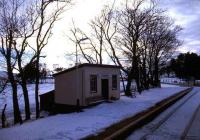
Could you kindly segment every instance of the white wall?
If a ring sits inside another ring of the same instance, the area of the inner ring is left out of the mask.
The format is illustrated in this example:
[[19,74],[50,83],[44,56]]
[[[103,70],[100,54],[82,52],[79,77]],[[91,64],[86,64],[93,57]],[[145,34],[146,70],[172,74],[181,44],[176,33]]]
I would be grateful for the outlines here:
[[[85,67],[85,94],[86,98],[89,97],[101,96],[102,92],[101,91],[101,79],[108,79],[109,81],[109,99],[112,96],[118,98],[119,98],[120,94],[119,95],[120,91],[120,81],[119,77],[120,73],[119,69],[113,68],[94,67]],[[90,75],[93,75],[91,74],[97,75],[97,93],[91,93],[90,90]],[[118,75],[117,83],[118,82],[117,90],[112,90],[112,75]]]
[[77,70],[77,82],[76,79],[76,70],[75,70],[58,75],[55,78],[55,103],[71,105],[76,105],[77,101],[77,97],[81,97],[80,96],[78,93],[80,93],[81,87],[80,89],[81,82],[80,84],[81,80],[80,71],[82,70],[81,68]]
[[[105,78],[109,80],[109,98],[114,97],[118,99],[120,98],[120,79],[119,77],[120,73],[119,69],[113,68],[93,67],[89,67],[85,66],[65,73],[58,75],[55,76],[55,103],[61,104],[72,105],[76,105],[77,103],[77,99],[79,99],[80,103],[80,105],[84,106],[88,104],[86,102],[87,98],[102,96],[101,87],[101,78]],[[90,90],[90,75],[91,75],[93,74],[97,75],[97,93],[91,93]],[[112,90],[112,75],[118,75],[117,84],[117,88],[116,90]]]

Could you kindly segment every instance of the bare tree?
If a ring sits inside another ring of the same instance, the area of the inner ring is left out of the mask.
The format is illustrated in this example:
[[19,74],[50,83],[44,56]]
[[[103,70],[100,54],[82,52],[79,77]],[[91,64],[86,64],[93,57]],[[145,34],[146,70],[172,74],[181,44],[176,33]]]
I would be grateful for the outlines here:
[[[131,96],[131,83],[133,79],[136,81],[137,89],[140,93],[144,89],[149,89],[149,75],[152,71],[152,66],[154,70],[153,74],[154,78],[158,83],[158,77],[159,71],[158,71],[160,61],[167,57],[169,58],[176,47],[177,48],[180,44],[176,35],[180,30],[177,28],[171,29],[173,24],[168,25],[169,19],[164,15],[164,11],[156,8],[156,3],[152,2],[149,3],[149,6],[146,5],[144,8],[143,4],[147,1],[143,0],[138,0],[133,2],[131,6],[127,4],[124,9],[120,9],[116,11],[111,11],[107,15],[106,26],[103,27],[104,34],[107,44],[111,49],[107,50],[108,54],[115,64],[119,65],[123,72],[127,74],[127,83],[125,92],[127,96]],[[155,41],[157,46],[151,47],[151,38],[155,39],[155,37],[159,39]],[[165,37],[160,33],[165,34]],[[158,52],[155,55],[154,52]]]
[[[8,2],[4,0],[1,4],[2,8],[1,15],[1,54],[6,57],[7,63],[7,70],[9,74],[9,81],[11,82],[13,89],[13,94],[15,98],[13,100],[13,105],[17,106],[14,108],[14,114],[21,113],[15,109],[20,107],[18,106],[17,93],[17,84],[13,74],[13,68],[17,69],[21,75],[19,83],[21,84],[23,91],[24,96],[25,106],[26,119],[30,119],[30,111],[28,95],[27,84],[27,80],[25,76],[23,67],[28,64],[34,61],[36,62],[36,67],[38,71],[36,79],[35,91],[36,107],[36,118],[40,117],[39,116],[39,103],[38,99],[39,81],[39,61],[41,57],[41,53],[43,48],[47,45],[48,41],[52,34],[52,29],[54,24],[58,19],[59,16],[64,10],[65,5],[70,3],[70,0],[62,1],[67,4],[59,4],[51,0],[36,0],[32,3],[27,1],[20,0]],[[26,54],[27,50],[31,50],[29,49],[31,48],[33,52],[32,56],[29,56],[29,60],[23,64],[23,60]],[[29,43],[29,39],[35,39],[36,45]],[[56,4],[56,8],[52,9],[52,11],[48,8]],[[18,120],[14,123],[21,122],[21,115]],[[17,67],[14,66],[17,64]]]
[[[103,56],[105,53],[106,48],[105,35],[105,29],[109,26],[108,23],[109,14],[110,14],[112,10],[113,9],[108,7],[110,6],[105,6],[102,10],[100,15],[95,17],[94,19],[89,22],[90,32],[91,32],[90,34],[86,33],[79,28],[75,27],[75,24],[71,31],[74,37],[69,39],[71,40],[78,46],[82,56],[88,63],[92,63],[103,64]],[[87,43],[81,43],[79,42],[83,39],[87,39]],[[114,3],[113,4],[114,6]]]
[[[80,33],[81,38],[88,38],[90,42],[91,48],[87,46],[84,50],[82,45],[78,44],[82,53],[84,57],[89,63],[94,62],[90,60],[96,60],[96,62],[102,63],[102,49],[104,49],[110,57],[114,63],[120,66],[122,70],[128,77],[128,83],[126,89],[127,95],[131,95],[130,90],[132,79],[135,79],[137,84],[138,89],[140,89],[139,76],[140,49],[138,45],[139,40],[140,36],[146,27],[145,23],[149,20],[149,15],[153,12],[153,7],[148,8],[142,11],[140,8],[145,0],[142,0],[135,2],[131,8],[126,5],[125,10],[121,11],[114,11],[113,9],[114,3],[111,8],[107,7],[103,9],[100,16],[95,18],[90,24],[93,30],[92,35],[96,39],[90,37],[75,27],[72,31],[75,38],[75,43],[79,41],[77,33]],[[89,49],[96,53],[95,57],[88,56],[87,51],[85,51]],[[95,39],[98,40],[98,45],[95,44]]]
[[39,62],[41,57],[41,53],[43,49],[48,43],[48,41],[52,34],[52,29],[55,23],[58,19],[59,15],[64,11],[64,8],[66,4],[68,4],[70,4],[71,0],[65,0],[65,2],[67,3],[63,6],[59,6],[51,12],[49,14],[48,8],[52,3],[56,3],[53,1],[58,1],[56,0],[41,0],[39,1],[38,2],[38,28],[39,28],[37,33],[35,34],[36,36],[36,47],[35,51],[36,61],[36,70],[37,68],[35,87],[35,92],[36,110],[36,118],[39,118],[40,115],[38,95],[39,93],[39,80],[40,76],[39,71]]
[[157,20],[152,24],[151,30],[151,34],[149,34],[147,35],[148,39],[148,45],[147,43],[148,49],[148,50],[149,70],[151,78],[151,84],[156,87],[160,85],[159,78],[159,73],[160,67],[164,65],[172,56],[174,52],[181,44],[181,43],[177,38],[178,33],[182,30],[181,29],[179,26],[174,26],[173,21],[171,21],[168,17],[164,16],[158,16]]
[[17,30],[16,26],[17,26],[19,21],[17,20],[16,19],[16,14],[20,5],[20,0],[14,1],[15,0],[9,1],[2,0],[1,3],[0,8],[1,6],[0,15],[0,31],[1,43],[1,47],[0,51],[6,62],[7,71],[8,75],[9,82],[11,83],[13,99],[14,120],[14,123],[22,123],[22,120],[18,102],[17,91],[17,85],[15,77],[13,73],[13,70],[16,63],[15,56],[14,52],[13,47],[15,43],[15,39],[18,37]]
[[1,116],[2,124],[2,128],[5,128],[6,126],[6,117],[5,112],[7,104],[5,104],[3,109],[2,112]]
[[[21,83],[24,95],[26,99],[25,105],[27,105],[26,109],[27,115],[26,119],[30,119],[30,114],[28,109],[29,107],[27,84],[27,80],[25,76],[24,70],[22,66],[22,59],[25,54],[27,50],[27,48],[31,48],[34,52],[32,56],[26,65],[31,63],[36,62],[36,67],[37,71],[36,75],[35,90],[36,112],[36,118],[39,118],[39,102],[38,98],[39,82],[40,74],[39,69],[39,61],[42,56],[41,55],[42,49],[47,45],[48,41],[52,34],[52,29],[54,24],[58,19],[59,16],[64,10],[65,5],[71,2],[69,1],[71,0],[65,0],[66,4],[62,5],[60,6],[59,4],[55,5],[58,6],[50,12],[48,8],[53,5],[50,4],[55,4],[54,0],[53,1],[47,0],[41,0],[43,1],[36,0],[34,4],[30,5],[27,9],[27,16],[25,16],[25,22],[22,27],[21,34],[21,38],[22,42],[18,47],[15,47],[16,55],[17,53],[18,66],[21,77]],[[29,41],[30,37],[31,39],[35,38],[35,42],[36,46],[34,48],[34,45],[30,45]]]
[[[79,47],[84,58],[90,63],[98,62],[102,62],[101,59],[102,52],[105,51],[110,58],[116,65],[120,66],[122,71],[127,77],[127,82],[125,94],[128,96],[131,96],[131,84],[133,80],[135,80],[137,89],[140,94],[142,90],[147,89],[151,86],[159,86],[159,69],[161,65],[166,59],[170,58],[174,51],[180,44],[179,40],[177,39],[177,35],[180,30],[181,29],[177,27],[173,28],[174,25],[169,18],[165,15],[165,11],[158,9],[156,3],[153,1],[141,0],[131,1],[131,2],[127,0],[124,8],[121,7],[117,10],[111,6],[111,8],[107,7],[101,11],[101,15],[95,18],[90,24],[93,30],[92,37],[87,35],[79,29],[74,27],[72,31],[75,39],[74,41]],[[80,44],[80,40],[83,38],[86,38],[90,41],[84,49],[84,44]],[[88,56],[88,50],[92,50],[97,55],[92,56],[90,52]],[[93,43],[98,41],[98,44]]]
[[[6,114],[5,114],[5,111],[6,111],[6,106],[8,105],[6,103],[3,103],[4,106],[3,106],[2,113],[1,113],[1,122],[2,122],[2,128],[5,128],[6,127]],[[5,96],[3,95],[3,92],[5,89],[6,87],[8,82],[8,80],[5,81],[5,82],[0,83],[0,94],[1,96]],[[0,79],[1,80],[1,79]],[[1,81],[0,81],[1,82]],[[3,98],[4,98],[4,97]]]
[[[25,119],[28,120],[30,119],[30,113],[31,115],[30,108],[29,99],[27,85],[27,80],[25,76],[25,72],[23,68],[23,67],[28,64],[23,64],[26,63],[30,64],[35,59],[35,55],[27,62],[23,61],[25,54],[26,56],[27,49],[29,49],[29,46],[28,39],[32,38],[34,33],[38,30],[38,26],[37,28],[36,24],[38,18],[37,15],[35,18],[36,12],[36,11],[34,8],[34,4],[29,4],[27,5],[27,2],[23,1],[25,3],[21,3],[21,8],[25,9],[25,11],[21,10],[19,10],[16,14],[16,19],[20,20],[22,22],[20,22],[18,27],[16,27],[18,31],[18,39],[17,37],[14,44],[14,48],[16,56],[17,65],[16,69],[18,70],[20,76],[20,80],[19,78],[18,81],[22,88],[24,97],[25,111]],[[25,6],[26,4],[27,6]]]
[[[140,58],[141,52],[140,38],[144,31],[145,31],[147,22],[151,19],[153,14],[154,14],[154,5],[150,5],[149,7],[141,9],[145,0],[137,0],[139,1],[134,1],[131,6],[128,6],[128,3],[123,10],[117,11],[117,14],[118,18],[115,18],[118,23],[117,31],[117,35],[115,38],[115,46],[114,48],[113,43],[109,43],[111,47],[112,53],[113,51],[113,56],[119,65],[123,65],[119,58],[120,57],[116,55],[116,52],[121,52],[121,53],[124,57],[128,63],[126,70],[124,70],[127,74],[127,79],[126,92],[125,92],[127,96],[131,96],[131,88],[130,90],[131,84],[133,79],[135,79],[137,86],[138,91],[141,92],[140,73],[140,66],[139,66],[141,62]],[[107,40],[109,41],[109,37],[107,37],[108,39]]]
[[[74,37],[69,37],[69,38],[76,46],[76,50],[75,54],[74,52],[71,54],[70,55],[75,55],[76,57],[76,63],[78,62],[78,58],[77,58],[79,54],[80,51],[80,53],[81,55],[79,56],[83,57],[84,60],[88,63],[96,63],[95,59],[92,56],[91,48],[87,46],[88,47],[86,47],[82,45],[82,41],[87,40],[89,40],[88,36],[84,33],[79,28],[75,27],[74,22],[73,25],[74,25],[72,29],[70,30],[73,36]],[[68,55],[70,54],[66,54]],[[78,49],[79,47],[79,50]]]

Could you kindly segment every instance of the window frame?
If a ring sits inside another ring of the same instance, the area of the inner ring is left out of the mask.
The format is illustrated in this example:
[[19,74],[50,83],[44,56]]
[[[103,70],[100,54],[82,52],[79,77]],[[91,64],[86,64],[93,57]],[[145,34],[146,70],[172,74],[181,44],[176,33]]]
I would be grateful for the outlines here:
[[98,80],[97,75],[93,74],[91,74],[90,77],[90,93],[97,93],[97,88],[98,90],[97,85],[97,78]]
[[117,78],[117,75],[115,74],[116,75],[112,75],[112,90],[117,90],[118,89],[117,80],[118,82]]

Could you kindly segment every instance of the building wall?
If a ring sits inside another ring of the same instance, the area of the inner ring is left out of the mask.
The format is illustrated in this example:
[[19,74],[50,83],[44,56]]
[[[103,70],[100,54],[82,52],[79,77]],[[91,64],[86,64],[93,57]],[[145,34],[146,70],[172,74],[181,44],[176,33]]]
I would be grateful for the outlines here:
[[55,90],[53,90],[51,91],[46,93],[39,96],[40,98],[40,110],[42,110],[49,111],[49,112],[53,111],[54,99]]
[[[55,76],[55,103],[60,104],[72,105],[76,105],[77,103],[77,99],[79,99],[80,106],[84,106],[88,105],[87,102],[87,98],[97,97],[101,97],[102,96],[101,87],[101,79],[108,79],[109,81],[109,99],[112,97],[119,99],[120,97],[120,81],[119,77],[120,73],[119,69],[113,68],[92,67],[82,67],[75,70],[58,75]],[[90,75],[91,75],[93,74],[97,75],[97,93],[91,93],[90,90]],[[118,75],[117,78],[117,90],[112,90],[112,75]],[[76,78],[76,74],[77,76],[77,81]]]
[[[120,73],[119,69],[114,68],[110,68],[94,67],[85,67],[85,78],[84,76],[85,80],[84,79],[85,83],[85,97],[87,98],[99,96],[102,96],[101,85],[101,79],[108,79],[109,81],[109,100],[112,97],[114,97],[118,99],[120,98],[120,79],[119,77]],[[95,93],[91,93],[90,90],[90,75],[94,75],[92,74],[97,75],[97,92]],[[117,75],[117,88],[116,90],[112,90],[112,75]]]
[[[80,93],[82,89],[83,88],[79,86],[81,86],[82,76],[81,74],[82,68],[79,68],[79,69],[65,73],[58,75],[55,78],[55,103],[60,104],[72,105],[76,105],[78,97],[80,98]],[[77,79],[76,81],[76,77],[77,75]],[[81,102],[80,104],[82,104]]]

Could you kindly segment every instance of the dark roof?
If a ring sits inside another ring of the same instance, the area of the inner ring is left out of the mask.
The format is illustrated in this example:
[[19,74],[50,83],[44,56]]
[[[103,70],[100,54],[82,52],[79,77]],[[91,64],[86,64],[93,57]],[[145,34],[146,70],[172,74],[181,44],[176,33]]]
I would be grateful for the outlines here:
[[119,70],[120,67],[115,65],[111,65],[101,64],[97,64],[83,63],[85,64],[81,64],[77,66],[75,66],[73,67],[60,72],[53,74],[53,76],[55,76],[68,72],[75,70],[76,68],[87,67],[96,67],[111,68],[118,68]]

